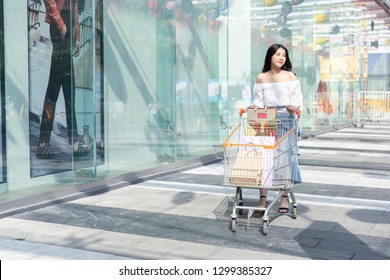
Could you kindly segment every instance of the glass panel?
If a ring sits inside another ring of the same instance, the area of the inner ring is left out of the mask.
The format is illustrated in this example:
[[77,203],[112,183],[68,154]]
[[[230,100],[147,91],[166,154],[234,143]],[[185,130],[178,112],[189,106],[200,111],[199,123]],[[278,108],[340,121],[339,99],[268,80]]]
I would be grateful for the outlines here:
[[[95,53],[93,1],[54,1],[55,5],[50,5],[49,1],[28,0],[29,32],[29,78],[30,122],[30,168],[31,177],[41,176],[78,169],[89,168],[86,172],[90,178],[95,175],[94,165],[102,163],[101,151],[97,153],[95,141],[102,142],[102,130],[101,103],[100,92],[95,91]],[[73,173],[64,173],[62,179],[73,178]]]
[[[0,0],[0,16],[1,14],[0,21],[0,128],[2,137],[0,139],[0,147],[2,147],[1,157],[0,164],[0,183],[5,183],[5,176],[6,172],[5,163],[5,153],[6,149],[5,144],[6,143],[5,139],[6,135],[5,130],[5,117],[3,116],[4,112],[5,104],[5,96],[4,75],[5,77],[4,68],[4,35],[3,6],[3,2],[4,1]],[[6,192],[6,185],[0,184],[0,194]]]
[[[368,82],[367,88],[374,91],[387,91],[390,87],[390,53],[372,53],[367,56],[368,68],[368,73],[370,73],[370,79]],[[389,43],[390,45],[390,40]]]
[[228,97],[229,93],[228,74],[227,68],[228,64],[227,57],[228,54],[227,49],[228,42],[227,27],[227,15],[229,7],[228,1],[211,1],[206,5],[207,27],[207,46],[209,61],[208,69],[207,73],[209,74],[208,81],[208,107],[207,105],[208,115],[207,119],[208,127],[208,144],[207,148],[214,148],[214,152],[219,151],[223,142],[227,136],[230,126],[228,122]]
[[[178,135],[176,119],[176,104],[175,100],[176,90],[176,67],[175,63],[176,59],[176,40],[175,3],[171,1],[151,1],[155,5],[150,9],[156,20],[156,62],[156,105],[159,109],[155,119],[157,123],[157,161],[163,163],[176,161],[176,139]],[[182,85],[178,84],[178,87]]]
[[177,151],[178,159],[184,159],[191,155],[197,154],[202,148],[202,144],[206,142],[205,134],[206,114],[206,92],[205,88],[207,76],[207,63],[202,62],[201,55],[205,48],[205,30],[195,19],[194,13],[199,14],[200,5],[194,6],[191,1],[182,1],[181,5],[177,5],[176,10],[176,90],[177,134]]
[[[168,117],[173,128],[175,124],[171,107],[174,91],[170,68],[174,60],[169,45],[174,45],[170,31],[158,24],[164,24],[163,13],[166,9],[157,1],[104,1],[104,92],[106,117],[105,122],[105,167],[109,172],[105,176],[113,176],[156,166],[158,163],[159,141],[168,149],[160,152],[170,154],[171,150],[170,144],[172,140],[168,139],[166,130]],[[161,102],[157,97],[157,89],[161,96]],[[157,66],[162,74],[157,76]],[[161,35],[155,30],[161,28]],[[167,49],[167,58],[163,58]],[[157,40],[161,46],[156,45]],[[156,57],[158,53],[162,57]],[[155,86],[158,80],[159,86]]]
[[103,22],[102,13],[102,1],[92,0],[82,0],[73,8],[78,8],[80,33],[79,42],[77,42],[78,36],[73,36],[75,46],[80,45],[80,49],[79,54],[74,54],[74,79],[76,93],[75,96],[76,125],[78,133],[77,137],[73,139],[72,147],[73,153],[73,170],[78,170],[75,173],[77,179],[86,179],[95,177],[96,173],[96,167],[104,164],[104,121],[103,114],[104,102],[101,79],[103,72],[102,50],[100,41],[102,33],[101,27]]
[[176,99],[177,131],[176,135],[178,159],[184,159],[216,152],[215,148],[220,145],[226,136],[227,122],[227,102],[228,98],[227,67],[227,29],[226,12],[228,8],[227,1],[203,2],[194,4],[190,1],[182,1],[176,8]]
[[302,111],[302,125],[307,131],[310,126],[312,127],[314,122],[312,119],[314,119],[316,115],[316,102],[314,93],[315,91],[313,82],[316,71],[314,66],[315,64],[315,56],[312,47],[313,43],[313,6],[306,6],[302,3],[292,7],[292,12],[288,15],[290,16],[292,44],[291,53],[291,59],[294,71],[300,81],[302,90],[304,107]]
[[103,41],[104,35],[104,11],[103,0],[95,0],[92,8],[95,12],[94,19],[95,17],[95,24],[94,28],[95,32],[94,58],[95,57],[94,63],[95,63],[94,67],[95,71],[94,80],[95,89],[94,87],[96,107],[95,108],[96,116],[95,120],[96,124],[95,134],[96,152],[96,166],[101,167],[95,171],[97,171],[96,176],[103,176],[107,171],[107,167],[102,164],[106,163],[105,158],[105,119],[104,76],[104,45]]

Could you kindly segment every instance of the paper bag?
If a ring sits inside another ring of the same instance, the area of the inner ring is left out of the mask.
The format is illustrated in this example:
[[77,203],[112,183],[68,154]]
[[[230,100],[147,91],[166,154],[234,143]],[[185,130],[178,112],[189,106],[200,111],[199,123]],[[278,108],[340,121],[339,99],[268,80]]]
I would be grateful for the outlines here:
[[238,152],[236,159],[231,170],[230,181],[231,185],[238,186],[257,186],[261,183],[262,161],[262,149],[254,149],[250,150],[242,150]]
[[257,183],[250,186],[261,186],[268,187],[272,186],[272,182],[274,177],[274,148],[264,148],[265,145],[271,146],[275,145],[276,138],[273,136],[252,136],[248,135],[246,136],[240,136],[239,144],[248,144],[248,146],[246,145],[239,146],[239,154],[246,151],[251,150],[258,150],[258,157],[262,157],[260,158],[261,163],[257,163],[257,166],[253,169],[261,168],[260,174],[261,178]]

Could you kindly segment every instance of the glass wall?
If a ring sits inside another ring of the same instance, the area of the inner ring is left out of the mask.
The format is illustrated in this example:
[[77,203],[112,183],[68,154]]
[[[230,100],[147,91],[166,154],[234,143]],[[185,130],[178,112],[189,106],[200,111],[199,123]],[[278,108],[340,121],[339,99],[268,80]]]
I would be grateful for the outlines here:
[[[106,31],[104,35],[104,62],[106,82],[104,88],[106,99],[106,133],[107,137],[105,145],[109,174],[116,174],[143,169],[209,154],[215,152],[214,146],[220,144],[220,120],[227,120],[223,108],[227,103],[226,34],[227,28],[223,13],[227,11],[227,2],[213,3],[196,3],[192,1],[166,1],[105,1],[104,27]],[[222,130],[225,136],[227,130]]]
[[1,18],[4,23],[4,42],[11,42],[3,47],[1,53],[1,99],[2,109],[7,113],[2,130],[4,151],[9,155],[5,159],[6,173],[4,183],[0,186],[5,190],[0,200],[5,201],[49,191],[89,180],[97,177],[97,168],[105,164],[104,140],[103,45],[103,6],[102,1],[82,0],[84,1],[27,0],[25,1],[1,1],[4,11],[11,10],[23,16],[12,16],[6,12]]
[[[6,168],[5,159],[5,153],[6,149],[5,144],[5,123],[4,110],[5,90],[4,77],[5,79],[4,72],[4,24],[3,17],[1,16],[0,21],[0,129],[2,133],[2,137],[0,139],[0,147],[2,147],[1,157],[0,164],[0,195],[6,192],[6,187],[4,183],[5,181]],[[0,16],[3,15],[4,10],[3,9],[3,1],[0,1]]]
[[[0,37],[1,140],[3,161],[0,167],[0,202],[84,183],[194,159],[221,152],[221,144],[238,121],[238,111],[252,102],[255,79],[262,68],[266,50],[274,42],[282,43],[289,49],[294,71],[301,82],[304,99],[303,126],[306,133],[352,123],[356,115],[357,93],[363,89],[389,89],[388,55],[389,43],[388,19],[379,12],[375,1],[368,1],[256,0],[175,0],[103,0],[30,0],[22,1],[2,0],[1,4]],[[20,16],[14,16],[6,10],[11,10]]]

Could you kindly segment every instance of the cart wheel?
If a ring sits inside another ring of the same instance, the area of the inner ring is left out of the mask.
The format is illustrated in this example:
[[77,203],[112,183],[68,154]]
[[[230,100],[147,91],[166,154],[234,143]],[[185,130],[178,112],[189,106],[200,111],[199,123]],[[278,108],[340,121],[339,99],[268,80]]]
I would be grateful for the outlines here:
[[232,232],[236,232],[237,228],[237,224],[236,219],[231,219],[230,224],[230,228]]
[[292,218],[295,219],[297,218],[297,208],[295,205],[292,209]]
[[263,221],[262,228],[262,233],[265,235],[269,234],[268,233],[268,223],[265,221]]

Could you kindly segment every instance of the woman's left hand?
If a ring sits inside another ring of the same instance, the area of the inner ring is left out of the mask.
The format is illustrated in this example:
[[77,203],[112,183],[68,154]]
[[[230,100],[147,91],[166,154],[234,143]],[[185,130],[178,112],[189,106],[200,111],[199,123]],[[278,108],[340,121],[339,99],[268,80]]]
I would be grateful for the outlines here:
[[287,105],[289,106],[286,106],[287,111],[290,113],[295,113],[299,108],[299,106]]

